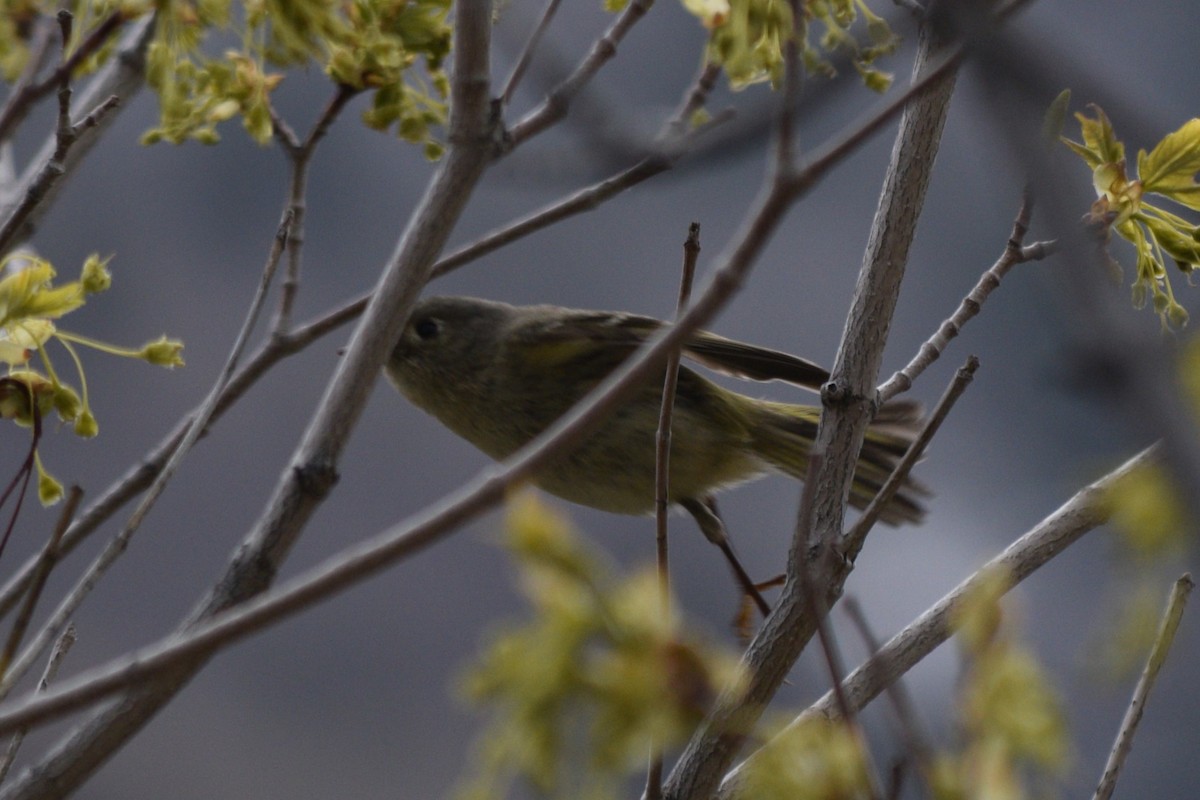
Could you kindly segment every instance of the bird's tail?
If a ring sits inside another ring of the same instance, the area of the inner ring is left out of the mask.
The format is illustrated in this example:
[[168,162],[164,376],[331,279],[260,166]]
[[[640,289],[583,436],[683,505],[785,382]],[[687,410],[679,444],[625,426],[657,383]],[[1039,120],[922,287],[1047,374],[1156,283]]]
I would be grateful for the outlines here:
[[[912,401],[893,401],[883,405],[867,430],[856,468],[849,501],[857,509],[863,509],[877,493],[919,431],[921,424],[921,408]],[[760,401],[761,416],[753,434],[753,447],[758,456],[780,471],[802,480],[807,476],[809,454],[814,443],[820,411],[817,407]],[[909,478],[881,514],[881,521],[893,525],[919,522],[925,513],[919,498],[928,495],[928,490]]]

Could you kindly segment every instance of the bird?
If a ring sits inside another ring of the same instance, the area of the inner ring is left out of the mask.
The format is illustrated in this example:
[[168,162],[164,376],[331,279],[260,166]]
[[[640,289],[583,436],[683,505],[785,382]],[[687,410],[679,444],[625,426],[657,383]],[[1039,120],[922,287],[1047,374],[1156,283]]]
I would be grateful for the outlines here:
[[[651,317],[621,312],[573,309],[550,305],[519,306],[475,297],[436,296],[418,300],[385,365],[386,375],[403,396],[495,460],[504,459],[544,431],[667,323]],[[673,411],[667,499],[695,517],[705,535],[733,556],[711,499],[715,492],[774,471],[804,480],[820,414],[820,407],[759,399],[726,388],[681,364]],[[655,508],[656,436],[663,391],[662,380],[649,382],[574,448],[537,471],[531,481],[541,489],[573,503],[620,514],[650,514]],[[698,330],[682,342],[682,356],[718,373],[756,381],[779,380],[817,391],[830,374],[810,360]],[[883,404],[866,431],[849,496],[850,504],[861,510],[875,496],[921,428],[921,410],[915,402],[899,400]],[[881,520],[890,525],[920,522],[924,512],[920,498],[928,491],[910,478],[882,511]]]

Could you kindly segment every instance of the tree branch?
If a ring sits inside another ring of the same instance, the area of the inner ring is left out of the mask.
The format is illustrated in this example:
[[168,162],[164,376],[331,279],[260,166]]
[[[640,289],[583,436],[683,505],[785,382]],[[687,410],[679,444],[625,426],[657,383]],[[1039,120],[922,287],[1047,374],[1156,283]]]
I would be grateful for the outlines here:
[[[926,36],[919,51],[912,85],[900,98],[904,112],[847,326],[832,375],[814,449],[825,453],[813,501],[815,517],[813,532],[816,541],[831,545],[842,530],[843,511],[856,459],[872,410],[873,389],[907,253],[941,131],[959,57],[957,49],[935,61],[934,48]],[[712,796],[739,749],[743,735],[734,732],[748,730],[777,690],[815,630],[813,610],[804,602],[797,560],[807,558],[809,543],[793,539],[787,579],[781,598],[744,655],[750,680],[744,692],[724,693],[683,752],[666,786],[668,798],[696,798]],[[830,558],[807,566],[808,573],[827,594],[830,607],[842,587]],[[813,179],[805,169],[786,182],[800,187]]]
[[[111,97],[117,97],[120,103],[127,105],[129,99],[143,86],[145,53],[154,32],[155,16],[151,15],[145,19],[135,23],[127,33],[119,51],[91,80],[75,100],[76,108],[97,109]],[[115,122],[123,105],[119,105],[98,119],[96,124],[80,130],[74,143],[61,162],[62,177],[54,182],[39,198],[39,202],[25,214],[23,224],[17,228],[3,246],[28,237],[41,218],[50,208],[57,194],[105,130]],[[58,145],[55,137],[51,135],[20,178],[20,187],[13,196],[24,197],[46,167],[55,157],[55,152]],[[2,211],[6,223],[13,210],[5,207]]]
[[1115,788],[1119,773],[1133,747],[1133,738],[1159,671],[1165,662],[1180,622],[1188,597],[1195,585],[1190,575],[1186,574],[1175,582],[1149,657],[1135,688],[1134,694],[1123,720],[1117,737],[1094,795],[1094,800],[1109,800]]
[[[951,636],[951,621],[963,597],[970,594],[980,580],[985,580],[998,569],[1012,578],[1011,589],[1061,553],[1084,535],[1107,521],[1110,512],[1109,491],[1130,472],[1150,462],[1155,456],[1155,447],[1143,451],[1100,479],[1080,490],[1064,504],[959,585],[895,636],[845,679],[842,691],[854,709],[860,710]],[[742,776],[760,755],[756,752],[731,771],[720,787],[719,797],[726,800],[737,796]],[[816,715],[829,717],[837,714],[837,701],[832,691],[827,693],[789,725],[789,729]],[[787,736],[786,729],[777,736]]]
[[609,28],[593,45],[589,53],[570,76],[551,92],[540,106],[513,125],[503,144],[504,151],[510,150],[543,131],[564,117],[573,101],[592,78],[616,54],[618,45],[637,22],[643,17],[653,4],[655,0],[631,0]]
[[881,404],[910,389],[914,380],[944,352],[950,341],[958,336],[963,326],[981,311],[982,306],[1014,265],[1048,257],[1055,249],[1054,242],[1037,242],[1027,247],[1023,244],[1032,211],[1032,196],[1025,192],[1009,238],[1001,256],[981,277],[956,310],[920,348],[916,356],[902,369],[893,374],[878,390],[878,402]]

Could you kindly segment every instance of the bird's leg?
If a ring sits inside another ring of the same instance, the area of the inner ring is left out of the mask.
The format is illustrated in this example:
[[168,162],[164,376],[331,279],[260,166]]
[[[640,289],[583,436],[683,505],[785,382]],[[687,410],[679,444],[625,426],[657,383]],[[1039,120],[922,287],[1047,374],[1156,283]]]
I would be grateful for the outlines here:
[[680,504],[693,518],[707,539],[721,549],[731,567],[734,574],[744,593],[752,599],[765,618],[770,612],[770,607],[762,596],[757,586],[747,573],[734,552],[724,525],[716,509],[715,500],[709,495],[702,500],[690,499],[681,500]]

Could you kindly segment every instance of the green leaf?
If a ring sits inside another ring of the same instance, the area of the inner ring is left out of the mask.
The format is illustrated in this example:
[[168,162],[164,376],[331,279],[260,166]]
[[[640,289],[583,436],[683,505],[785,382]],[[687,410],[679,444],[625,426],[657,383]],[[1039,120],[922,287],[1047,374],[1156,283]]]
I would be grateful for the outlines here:
[[1056,138],[1060,138],[1065,122],[1065,117],[1069,106],[1071,94],[1070,89],[1062,91],[1048,107],[1043,120],[1043,137],[1048,142],[1053,142]]
[[1084,160],[1090,169],[1094,170],[1100,166],[1102,162],[1086,145],[1076,142],[1065,137],[1060,137],[1060,141],[1070,149],[1077,155]]
[[1101,163],[1115,163],[1124,160],[1124,145],[1117,138],[1110,122],[1106,115],[1100,107],[1091,103],[1088,107],[1095,115],[1095,119],[1089,118],[1082,113],[1077,113],[1076,117],[1081,125],[1081,131],[1086,145],[1095,155]]
[[1192,118],[1176,131],[1163,138],[1148,155],[1144,150],[1138,153],[1138,172],[1145,191],[1158,193],[1173,199],[1176,192],[1195,193],[1198,187],[1194,177],[1200,170],[1200,118]]

